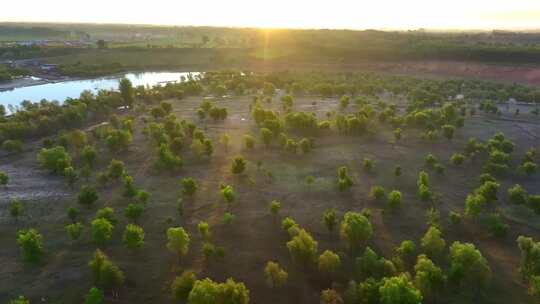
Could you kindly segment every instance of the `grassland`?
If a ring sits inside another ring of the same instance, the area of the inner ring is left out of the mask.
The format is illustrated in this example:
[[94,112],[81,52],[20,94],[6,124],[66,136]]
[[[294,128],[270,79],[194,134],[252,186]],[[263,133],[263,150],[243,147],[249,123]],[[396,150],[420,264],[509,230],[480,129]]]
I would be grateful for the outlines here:
[[[321,289],[330,287],[329,282],[310,269],[306,270],[293,263],[285,245],[289,236],[280,228],[280,219],[290,215],[319,242],[319,252],[330,248],[344,258],[343,274],[334,285],[341,292],[346,286],[345,278],[351,275],[353,262],[337,233],[329,234],[321,222],[321,215],[327,208],[335,208],[339,215],[369,207],[375,235],[368,245],[386,257],[392,256],[394,247],[407,238],[418,242],[427,229],[426,212],[430,205],[419,200],[416,193],[416,178],[419,170],[424,169],[424,156],[429,153],[435,154],[448,169],[442,176],[430,170],[435,200],[434,205],[440,212],[444,236],[448,245],[455,240],[473,242],[487,259],[494,273],[493,282],[480,299],[482,303],[534,303],[518,273],[520,254],[515,242],[517,235],[539,236],[540,218],[527,208],[510,204],[504,194],[500,195],[498,206],[510,230],[505,238],[497,239],[490,234],[480,220],[466,220],[458,226],[451,226],[447,217],[450,211],[463,213],[465,196],[477,186],[481,163],[469,162],[458,168],[448,162],[452,153],[463,151],[469,136],[485,140],[500,130],[517,145],[514,155],[523,155],[528,148],[540,149],[540,124],[537,117],[528,113],[528,106],[520,106],[524,114],[514,118],[514,107],[503,109],[500,117],[479,113],[466,118],[465,127],[458,130],[452,141],[425,142],[418,131],[407,130],[400,142],[395,142],[391,129],[381,125],[368,137],[337,136],[333,130],[317,138],[313,152],[305,155],[291,155],[274,146],[265,147],[258,141],[254,150],[245,150],[241,137],[248,133],[259,134],[249,112],[250,96],[216,100],[216,104],[228,108],[229,116],[224,122],[200,121],[195,114],[202,98],[192,97],[182,100],[170,99],[175,117],[195,122],[216,144],[215,152],[209,161],[188,154],[184,156],[185,165],[179,173],[159,173],[154,167],[155,153],[142,131],[146,125],[144,115],[135,117],[134,140],[126,152],[113,154],[97,142],[99,159],[96,171],[105,169],[111,158],[121,159],[139,186],[151,193],[149,206],[138,223],[146,230],[145,246],[132,254],[121,245],[121,228],[115,228],[113,240],[104,250],[125,272],[128,281],[115,298],[108,296],[107,303],[173,303],[169,285],[182,269],[193,269],[202,277],[210,277],[220,282],[230,277],[244,282],[250,291],[251,303],[318,303]],[[67,224],[66,209],[76,205],[77,191],[66,186],[62,178],[48,175],[38,167],[35,157],[41,146],[40,140],[27,144],[22,154],[0,157],[0,169],[11,175],[12,183],[0,191],[0,256],[0,303],[23,293],[35,303],[43,299],[48,303],[79,303],[92,284],[91,274],[87,264],[95,248],[87,229],[79,242],[70,241],[63,228]],[[16,230],[27,227],[36,227],[45,237],[46,263],[31,267],[22,262],[15,238]],[[129,201],[121,195],[121,184],[115,183],[99,189],[99,202],[90,208],[78,206],[86,227],[98,208],[106,206],[115,208],[119,222],[116,227],[123,227],[128,221],[120,214]],[[178,268],[174,256],[165,248],[167,227],[184,226],[193,237],[189,252]],[[323,118],[328,111],[339,111],[339,102],[336,98],[302,97],[296,99],[293,110],[312,112]],[[386,206],[370,197],[369,192],[373,184],[400,190],[403,195],[403,207],[396,213],[385,211]],[[225,257],[220,260],[206,260],[201,252],[203,243],[196,226],[202,219],[210,224],[214,243],[225,248]],[[289,273],[289,280],[282,289],[274,290],[265,285],[263,269],[268,260],[278,261]],[[199,184],[199,192],[185,203],[185,215],[179,216],[175,205],[180,192],[179,181],[184,177],[193,177]],[[231,226],[221,222],[226,207],[218,191],[220,183],[231,184],[237,192],[237,199],[230,210],[237,217]],[[336,187],[336,168],[345,164],[349,169],[355,183],[349,192],[339,192]],[[531,193],[538,193],[539,174],[529,178],[501,180],[501,194],[514,183],[519,183]],[[439,297],[437,303],[478,303],[478,299],[464,297],[450,288]],[[24,202],[24,215],[17,222],[9,216],[6,201],[19,196]],[[248,160],[248,171],[239,177],[230,173],[231,159],[240,153]],[[227,151],[217,144],[219,136],[225,132],[231,135],[231,146]],[[277,220],[268,209],[271,200],[281,200],[282,208]],[[362,171],[362,161],[365,156],[375,161],[373,172]],[[279,96],[264,107],[279,110]],[[392,99],[403,113],[406,100]],[[394,167],[400,165],[404,171],[401,177],[394,176]],[[101,60],[115,60],[113,56],[104,51]],[[306,184],[305,177],[315,176],[314,184]],[[180,59],[192,63],[198,60],[190,57]],[[354,112],[356,105],[351,105],[347,111]],[[86,182],[82,180],[75,189]]]

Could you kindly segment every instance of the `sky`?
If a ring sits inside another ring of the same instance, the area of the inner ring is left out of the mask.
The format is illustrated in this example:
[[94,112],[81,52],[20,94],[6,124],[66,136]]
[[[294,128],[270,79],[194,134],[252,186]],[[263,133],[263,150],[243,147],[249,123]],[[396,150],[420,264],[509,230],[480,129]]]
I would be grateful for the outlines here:
[[0,21],[72,22],[154,24],[173,25],[199,25],[245,27],[311,28],[384,29],[415,29],[419,28],[436,29],[540,29],[540,0],[356,0],[329,0],[325,1],[311,0],[273,0],[269,1],[249,0],[127,0],[20,0],[18,1],[2,1],[0,13]]

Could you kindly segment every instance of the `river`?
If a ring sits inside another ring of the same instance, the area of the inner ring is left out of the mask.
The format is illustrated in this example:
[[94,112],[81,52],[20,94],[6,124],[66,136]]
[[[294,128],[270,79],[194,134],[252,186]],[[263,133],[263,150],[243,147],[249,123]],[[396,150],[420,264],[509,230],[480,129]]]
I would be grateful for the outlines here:
[[180,82],[182,76],[187,77],[190,73],[194,76],[198,75],[198,72],[143,72],[141,73],[130,73],[119,75],[80,80],[72,80],[21,87],[6,91],[0,92],[0,104],[4,105],[7,109],[9,104],[16,108],[22,101],[27,100],[34,102],[38,102],[44,98],[50,101],[55,100],[62,102],[67,98],[78,98],[83,90],[90,90],[94,92],[103,89],[117,89],[119,80],[124,77],[130,79],[134,86],[145,85],[151,86],[164,84],[168,82]]

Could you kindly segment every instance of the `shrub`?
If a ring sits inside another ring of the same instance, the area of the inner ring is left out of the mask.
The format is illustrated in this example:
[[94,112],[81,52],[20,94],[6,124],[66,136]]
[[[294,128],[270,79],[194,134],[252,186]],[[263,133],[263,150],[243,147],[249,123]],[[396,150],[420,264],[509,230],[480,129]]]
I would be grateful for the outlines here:
[[371,172],[374,166],[374,162],[372,160],[368,158],[364,158],[363,161],[363,167],[367,172]]
[[57,146],[49,149],[45,148],[41,149],[38,155],[38,161],[43,168],[53,173],[63,173],[65,168],[71,165],[71,158],[63,146]]
[[523,174],[529,176],[531,176],[535,174],[537,170],[537,164],[533,162],[528,161],[523,163],[518,167],[518,173]]
[[182,192],[184,195],[193,196],[197,190],[199,188],[198,187],[194,179],[190,178],[183,178],[181,182],[182,188]]
[[235,215],[229,212],[225,212],[223,216],[222,221],[225,224],[231,224],[235,219]]
[[17,219],[22,213],[23,208],[22,205],[21,201],[18,199],[12,199],[9,206],[9,212],[11,216]]
[[445,166],[441,165],[443,164],[437,163],[433,166],[433,167],[436,173],[440,174],[444,174],[445,170]]
[[338,188],[341,192],[342,191],[349,189],[353,184],[353,180],[349,177],[347,167],[342,167],[338,168]]
[[127,149],[129,145],[132,141],[132,134],[127,130],[123,130],[115,129],[111,131],[110,131],[107,137],[106,138],[106,142],[109,149],[114,152],[116,151],[125,150]]
[[220,192],[222,196],[228,205],[230,205],[235,199],[236,195],[232,186],[228,185],[222,185]]
[[400,191],[394,190],[388,194],[388,203],[390,208],[395,210],[396,209],[401,207],[401,198],[402,196]]
[[75,222],[79,214],[79,210],[74,207],[69,207],[67,211],[67,214],[71,221],[74,222]]
[[506,236],[508,231],[509,227],[507,224],[503,223],[499,214],[490,214],[487,219],[486,221],[490,232],[493,236],[502,238]]
[[0,171],[0,185],[4,186],[8,184],[9,180],[9,178],[7,174],[3,171]]
[[337,217],[335,209],[328,209],[326,210],[325,210],[322,217],[322,221],[330,233],[331,232],[334,230],[334,229],[337,223]]
[[508,189],[508,197],[511,202],[517,204],[526,205],[528,201],[528,195],[526,190],[519,185],[518,186],[517,184],[512,187]]
[[108,165],[107,174],[108,177],[113,179],[117,179],[121,177],[125,174],[125,166],[123,162],[122,161],[113,159]]
[[204,221],[200,221],[197,226],[198,229],[203,239],[208,240],[209,240],[211,236],[210,227],[208,223]]
[[40,259],[43,254],[43,238],[41,234],[37,230],[33,229],[29,229],[27,230],[19,230],[17,234],[17,242],[21,249],[23,255],[23,259],[28,262],[35,263]]
[[253,149],[255,144],[255,140],[254,140],[253,136],[245,134],[243,138],[244,142],[244,145],[246,149],[251,150]]
[[242,156],[238,156],[234,158],[232,163],[231,170],[233,174],[240,174],[244,172],[245,171],[247,162],[245,160]]
[[98,195],[96,189],[90,186],[86,185],[81,188],[81,189],[78,195],[78,202],[85,205],[90,205],[94,203],[94,202],[98,200]]
[[342,298],[336,290],[332,289],[326,289],[321,292],[320,303],[323,304],[342,304],[344,303]]
[[310,152],[312,148],[312,143],[309,139],[305,138],[302,138],[299,142],[298,144],[302,153],[306,154]]
[[288,274],[285,270],[281,268],[279,264],[276,262],[268,261],[264,269],[264,272],[267,284],[270,288],[278,288],[284,285],[286,282],[288,278]]
[[2,149],[10,153],[15,153],[22,152],[23,148],[23,144],[20,140],[16,140],[8,139],[9,140],[5,140],[2,144]]
[[262,142],[266,145],[269,146],[274,135],[273,134],[271,130],[267,128],[261,128],[260,131],[260,137]]
[[438,161],[436,157],[432,154],[430,152],[425,158],[425,164],[428,166],[433,167]]
[[377,186],[372,186],[370,192],[370,196],[379,201],[383,199],[385,195],[385,190],[382,186],[376,185]]
[[72,187],[78,179],[78,175],[74,168],[70,166],[65,168],[63,174],[66,180],[69,187]]
[[273,200],[270,204],[270,210],[273,215],[277,215],[277,214],[281,208],[281,203],[279,201],[275,200]]
[[451,125],[443,125],[441,128],[445,137],[449,140],[451,140],[453,138],[455,130],[455,127]]
[[457,212],[452,211],[451,210],[449,214],[450,222],[451,224],[456,225],[460,224],[462,220],[461,214]]

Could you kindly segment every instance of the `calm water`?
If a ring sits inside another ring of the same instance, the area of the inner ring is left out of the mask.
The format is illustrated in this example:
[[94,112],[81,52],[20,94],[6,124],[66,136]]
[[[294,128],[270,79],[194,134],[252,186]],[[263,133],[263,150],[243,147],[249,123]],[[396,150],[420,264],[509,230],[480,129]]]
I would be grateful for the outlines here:
[[[7,107],[9,105],[18,106],[23,100],[29,100],[33,102],[38,102],[43,99],[51,100],[64,101],[67,97],[74,98],[79,97],[81,92],[85,90],[90,90],[96,92],[101,89],[117,89],[119,80],[124,76],[131,80],[134,86],[143,85],[155,85],[173,81],[179,81],[182,76],[188,77],[189,72],[144,72],[142,73],[130,73],[123,75],[117,75],[109,77],[102,77],[93,79],[70,81],[51,83],[26,87],[17,88],[9,91],[0,92],[0,103]],[[195,76],[200,73],[190,73]]]

